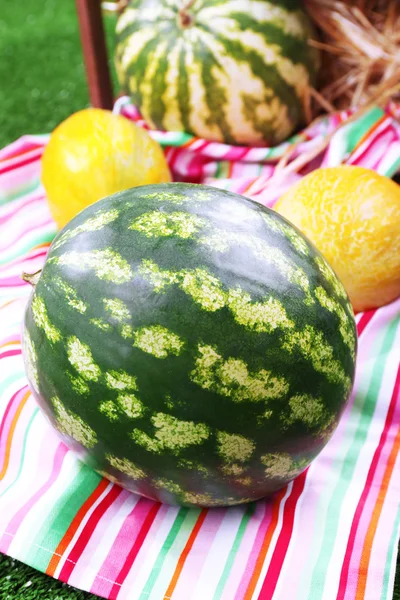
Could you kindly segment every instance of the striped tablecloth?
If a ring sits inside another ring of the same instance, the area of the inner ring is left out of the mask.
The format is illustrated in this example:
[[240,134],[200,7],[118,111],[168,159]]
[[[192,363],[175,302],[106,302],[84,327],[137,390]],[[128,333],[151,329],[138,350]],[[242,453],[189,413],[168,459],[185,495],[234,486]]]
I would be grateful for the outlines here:
[[[55,232],[40,183],[40,160],[47,136],[24,137],[0,152],[0,550],[72,585],[108,598],[140,600],[266,600],[391,599],[400,523],[400,325],[400,300],[380,310],[357,315],[357,324],[360,341],[354,392],[339,426],[330,442],[309,469],[270,500],[230,509],[194,509],[171,507],[137,497],[108,482],[79,462],[51,430],[28,391],[21,355],[20,331],[24,308],[30,289],[20,278],[22,270],[33,272],[40,268]],[[267,186],[275,162],[287,145],[272,149],[240,149],[196,140],[184,135],[153,133],[165,147],[176,178],[202,181],[251,195],[266,204],[272,204],[277,193]],[[374,109],[358,122],[339,131],[318,164],[364,164],[390,176],[400,167],[400,128],[390,114]],[[306,134],[304,144],[313,145],[346,115],[336,115]],[[140,122],[140,118],[124,98],[114,109]]]

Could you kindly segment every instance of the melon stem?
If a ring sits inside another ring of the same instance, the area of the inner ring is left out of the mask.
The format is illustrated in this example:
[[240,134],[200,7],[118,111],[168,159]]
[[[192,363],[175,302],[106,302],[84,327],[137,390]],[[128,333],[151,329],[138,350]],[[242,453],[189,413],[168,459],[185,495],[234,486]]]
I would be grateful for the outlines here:
[[31,274],[30,274],[23,272],[22,275],[22,279],[26,282],[30,284],[34,287],[36,286],[40,277],[42,271],[41,269],[36,272]]
[[178,12],[180,20],[180,25],[185,28],[186,27],[190,26],[193,21],[193,19],[191,15],[187,12],[193,5],[196,1],[197,0],[188,0],[182,7]]

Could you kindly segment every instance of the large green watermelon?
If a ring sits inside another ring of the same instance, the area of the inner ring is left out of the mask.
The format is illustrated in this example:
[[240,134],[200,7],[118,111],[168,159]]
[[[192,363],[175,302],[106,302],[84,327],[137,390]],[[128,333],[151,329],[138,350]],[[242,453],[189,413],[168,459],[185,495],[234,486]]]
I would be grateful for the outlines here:
[[153,127],[173,131],[185,131],[206,139],[239,144],[276,144],[289,136],[298,125],[302,123],[310,85],[314,85],[318,62],[318,52],[308,44],[312,31],[310,22],[299,0],[198,0],[190,2],[183,0],[131,0],[117,23],[116,65],[121,84],[131,95],[146,121]]
[[257,499],[278,489],[302,471],[326,444],[336,426],[352,387],[357,336],[352,310],[343,287],[319,252],[280,215],[246,198],[213,188],[186,184],[163,184],[136,188],[105,198],[81,212],[56,237],[26,310],[24,348],[27,373],[33,393],[53,424],[95,469],[133,491],[161,501],[200,505],[234,504]]

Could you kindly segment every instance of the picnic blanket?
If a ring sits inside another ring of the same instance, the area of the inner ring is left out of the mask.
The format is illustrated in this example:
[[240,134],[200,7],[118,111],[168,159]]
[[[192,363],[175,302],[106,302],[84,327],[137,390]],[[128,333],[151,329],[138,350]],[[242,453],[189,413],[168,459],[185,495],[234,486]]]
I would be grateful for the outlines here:
[[[40,182],[40,159],[49,136],[26,136],[0,151],[0,551],[72,585],[110,599],[149,600],[361,600],[385,600],[392,597],[400,522],[400,301],[356,316],[359,340],[355,387],[339,426],[329,443],[308,470],[270,499],[239,507],[208,509],[170,507],[133,495],[104,479],[80,462],[56,436],[39,410],[28,389],[21,354],[21,324],[30,286],[21,280],[21,271],[33,272],[41,268],[55,231]],[[251,196],[266,205],[272,205],[282,190],[268,184],[277,160],[287,150],[288,142],[274,149],[229,147],[176,133],[151,132],[163,146],[176,179],[203,182]],[[400,167],[400,106],[391,105],[386,111],[375,108],[337,132],[322,155],[307,168],[345,163],[365,165],[391,177]],[[346,114],[329,116],[303,134],[297,154],[322,140]],[[135,108],[124,97],[116,102],[115,110],[145,126]],[[306,170],[287,179],[294,180],[303,175]],[[284,180],[282,188],[293,182]]]

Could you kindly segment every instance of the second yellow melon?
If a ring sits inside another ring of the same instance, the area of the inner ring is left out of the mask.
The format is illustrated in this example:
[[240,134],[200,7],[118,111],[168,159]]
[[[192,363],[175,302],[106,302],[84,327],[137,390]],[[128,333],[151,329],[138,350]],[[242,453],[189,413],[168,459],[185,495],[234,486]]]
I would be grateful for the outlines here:
[[324,255],[338,275],[347,291],[355,311],[362,311],[385,305],[400,296],[400,187],[393,181],[371,170],[355,166],[340,166],[338,167],[317,169],[302,179],[285,193],[275,206],[276,210],[300,229],[317,247]]

